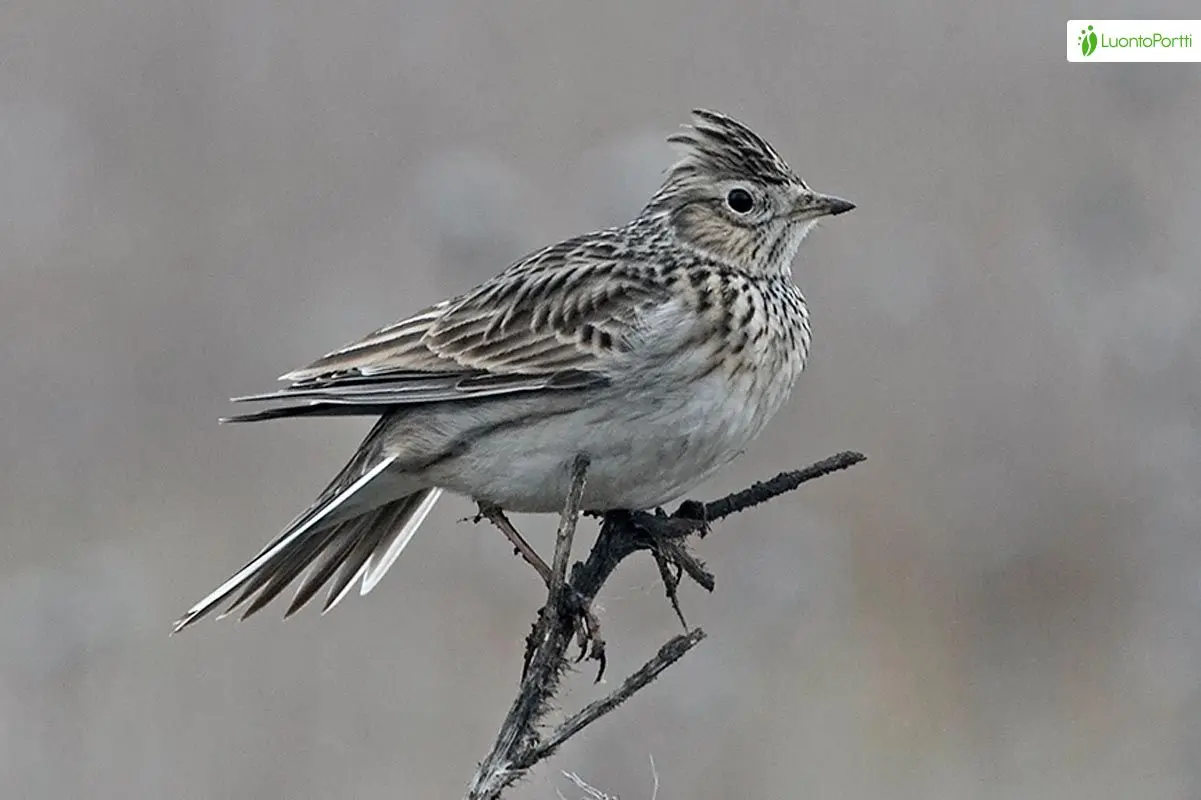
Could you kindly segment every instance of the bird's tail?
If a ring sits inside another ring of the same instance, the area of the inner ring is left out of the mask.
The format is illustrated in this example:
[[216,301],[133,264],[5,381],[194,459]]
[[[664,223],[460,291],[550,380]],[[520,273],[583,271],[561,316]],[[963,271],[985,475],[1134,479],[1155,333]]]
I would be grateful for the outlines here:
[[361,577],[361,594],[366,594],[376,585],[413,536],[440,496],[441,489],[422,489],[393,500],[395,492],[388,492],[388,480],[381,477],[396,458],[387,456],[368,465],[357,459],[347,466],[320,498],[246,565],[189,610],[174,625],[176,633],[205,616],[230,598],[235,597],[223,617],[244,606],[243,619],[259,610],[278,595],[303,572],[308,571],[285,615],[292,615],[328,583],[330,587],[322,613],[336,605]]

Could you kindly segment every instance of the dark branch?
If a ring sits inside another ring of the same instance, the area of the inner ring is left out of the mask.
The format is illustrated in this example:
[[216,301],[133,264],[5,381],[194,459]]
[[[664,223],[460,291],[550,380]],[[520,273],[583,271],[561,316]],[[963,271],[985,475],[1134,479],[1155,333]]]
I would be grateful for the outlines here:
[[539,746],[529,753],[525,763],[517,764],[519,768],[526,769],[551,755],[568,739],[602,716],[613,710],[635,693],[657,678],[660,673],[683,656],[707,636],[702,630],[697,629],[685,634],[678,635],[663,645],[655,656],[625,680],[621,686],[605,697],[586,706],[564,722]]
[[704,505],[705,519],[709,521],[719,520],[757,505],[794,490],[804,483],[834,472],[846,469],[865,460],[867,456],[853,451],[844,451],[800,470],[783,472],[768,481],[755,483],[749,488],[708,503]]
[[643,512],[613,512],[605,514],[600,533],[585,561],[574,564],[566,581],[571,546],[579,516],[588,459],[581,456],[575,461],[569,495],[561,518],[548,583],[548,597],[527,640],[526,662],[518,694],[506,717],[490,754],[481,763],[466,795],[467,800],[495,800],[531,767],[549,756],[567,740],[641,690],[706,636],[700,628],[672,639],[649,661],[606,697],[583,708],[543,739],[541,728],[570,661],[567,651],[577,637],[592,649],[582,651],[604,666],[604,644],[591,608],[602,587],[623,559],[643,549],[654,554],[674,607],[679,610],[675,589],[683,573],[711,591],[715,580],[700,561],[686,551],[685,541],[691,533],[706,534],[709,521],[718,520],[798,488],[801,484],[865,460],[863,454],[846,451],[802,470],[786,472],[749,488],[708,503],[687,502],[673,515]]
[[585,455],[578,455],[573,463],[572,480],[557,532],[555,552],[548,589],[549,606],[560,606],[567,576],[567,571],[574,535],[580,514],[582,497],[586,479],[586,471],[590,461]]

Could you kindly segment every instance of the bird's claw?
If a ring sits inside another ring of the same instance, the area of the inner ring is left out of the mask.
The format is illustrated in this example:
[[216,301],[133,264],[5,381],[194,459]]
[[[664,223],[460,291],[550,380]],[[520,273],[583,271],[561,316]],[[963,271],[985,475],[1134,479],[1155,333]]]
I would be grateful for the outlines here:
[[703,539],[711,530],[705,505],[703,502],[692,500],[684,500],[672,516],[678,520],[691,522],[694,526],[694,531]]
[[[579,648],[579,653],[575,660],[577,664],[586,659],[598,661],[598,671],[595,681],[599,683],[603,677],[607,664],[605,642],[602,636],[599,619],[589,603],[570,587],[565,601],[568,607],[563,612],[571,615],[572,634]],[[527,638],[525,657],[523,662],[522,679],[526,677],[540,637],[540,627],[546,610],[544,607]]]
[[629,524],[644,537],[644,548],[650,551],[656,563],[668,598],[673,609],[685,630],[689,629],[681,608],[678,595],[678,588],[684,573],[710,592],[714,586],[714,579],[701,562],[688,552],[683,541],[686,537],[695,533],[703,537],[709,530],[704,504],[687,500],[674,514],[669,515],[657,508],[654,512],[632,512],[627,517]]
[[[682,611],[678,596],[678,588],[684,572],[682,565],[660,546],[656,546],[651,549],[651,553],[655,561],[664,585],[666,595],[685,632],[690,630]],[[672,570],[674,566],[674,575]]]
[[577,664],[585,659],[598,661],[598,672],[595,680],[598,684],[603,677],[607,663],[604,640],[601,635],[599,619],[589,603],[577,594],[573,593],[572,602],[576,616],[574,624],[576,640],[580,649],[576,659]]

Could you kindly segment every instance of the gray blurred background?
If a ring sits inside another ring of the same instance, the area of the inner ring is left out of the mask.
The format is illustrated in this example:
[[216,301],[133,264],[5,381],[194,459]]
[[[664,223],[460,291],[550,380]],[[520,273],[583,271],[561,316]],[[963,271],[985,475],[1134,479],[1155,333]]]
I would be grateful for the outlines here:
[[[1196,4],[926,4],[890,11],[866,0],[797,3],[394,0],[330,3],[19,0],[0,4],[0,542],[0,794],[6,798],[459,797],[513,695],[524,637],[542,594],[494,530],[459,522],[472,508],[457,498],[442,504],[379,589],[323,618],[311,610],[281,624],[276,607],[246,623],[210,623],[168,639],[170,621],[247,559],[314,495],[367,430],[365,421],[304,421],[219,429],[228,396],[272,388],[274,375],[495,273],[528,249],[635,214],[672,158],[662,141],[698,104],[735,114],[766,135],[814,186],[860,204],[808,240],[794,271],[812,306],[815,354],[792,402],[745,458],[696,494],[707,498],[850,447],[871,460],[719,527],[697,550],[719,576],[715,595],[687,589],[684,608],[711,638],[627,707],[597,724],[511,794],[516,799],[579,795],[557,773],[564,768],[623,798],[650,797],[652,754],[667,798],[1195,798],[1201,796],[1201,324],[1201,65],[1066,64],[1063,35],[1068,17],[1196,17]],[[649,559],[634,559],[611,582],[602,607],[614,682],[678,630]],[[589,670],[569,680],[566,710],[597,696]],[[521,518],[533,541],[549,548],[551,520]]]

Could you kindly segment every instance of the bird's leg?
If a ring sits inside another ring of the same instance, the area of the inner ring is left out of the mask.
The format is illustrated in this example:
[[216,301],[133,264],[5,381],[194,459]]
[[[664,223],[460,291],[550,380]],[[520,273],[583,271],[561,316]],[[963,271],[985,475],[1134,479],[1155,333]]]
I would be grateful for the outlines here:
[[[515,527],[499,507],[479,502],[479,513],[475,520],[487,519],[499,528],[514,547],[516,552],[538,572],[544,583],[549,587],[551,574],[551,569]],[[576,660],[581,661],[587,656],[602,663],[597,680],[603,675],[605,658],[604,653],[604,641],[601,637],[599,619],[589,604],[578,598],[574,598],[578,617],[576,635],[580,651]]]
[[497,526],[514,547],[516,552],[537,571],[545,584],[549,586],[551,579],[551,568],[537,553],[534,549],[515,527],[500,508],[494,505],[481,502],[479,506],[479,514],[476,519],[485,518]]

